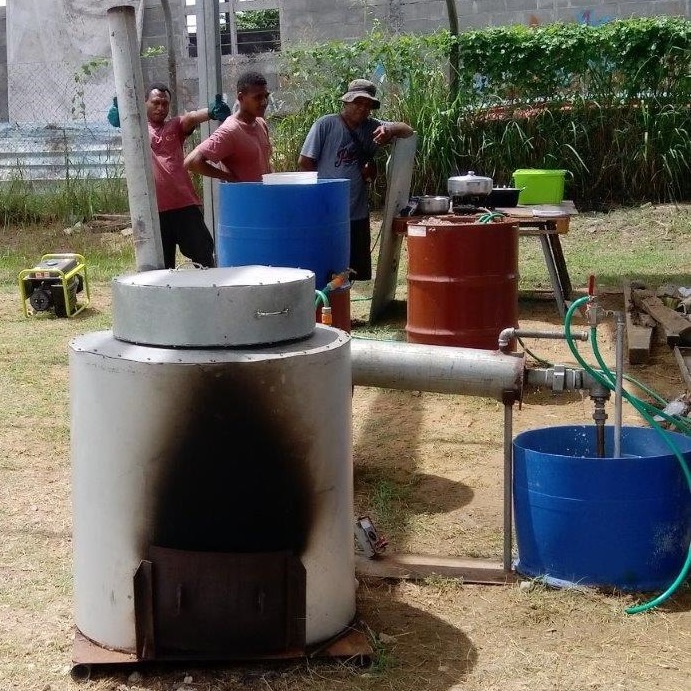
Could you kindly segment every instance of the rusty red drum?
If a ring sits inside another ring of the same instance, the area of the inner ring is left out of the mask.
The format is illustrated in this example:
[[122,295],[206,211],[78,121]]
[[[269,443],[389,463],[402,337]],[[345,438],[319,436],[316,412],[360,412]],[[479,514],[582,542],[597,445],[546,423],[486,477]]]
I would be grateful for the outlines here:
[[[328,298],[332,315],[331,326],[338,328],[349,333],[351,332],[351,307],[350,303],[351,295],[351,288],[349,283],[348,285],[328,292]],[[316,313],[316,323],[322,323],[322,308],[321,303],[317,306]]]
[[518,327],[518,225],[510,222],[478,223],[475,216],[448,216],[443,219],[423,218],[408,222],[407,231],[408,267],[407,283],[408,287],[406,332],[408,342],[495,350],[498,346],[498,337],[503,328]]

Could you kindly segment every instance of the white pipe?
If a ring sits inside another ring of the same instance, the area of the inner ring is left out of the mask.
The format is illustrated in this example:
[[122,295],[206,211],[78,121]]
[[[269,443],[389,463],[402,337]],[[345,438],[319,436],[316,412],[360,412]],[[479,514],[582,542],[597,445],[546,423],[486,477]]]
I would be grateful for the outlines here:
[[503,354],[498,351],[371,340],[353,338],[351,345],[353,385],[419,391],[471,395],[495,398],[505,403],[521,399],[524,365],[524,356]]
[[139,54],[134,7],[128,6],[115,6],[107,10],[115,82],[122,137],[122,146],[134,243],[137,271],[145,271],[164,268],[164,263],[156,198],[145,104],[145,90]]
[[[508,327],[501,331],[498,338],[498,346],[501,351],[507,348],[511,340],[515,337],[525,337],[543,339],[566,339],[565,331],[552,331],[523,329],[512,327]],[[574,332],[570,335],[576,340],[587,341],[589,337],[587,332]]]

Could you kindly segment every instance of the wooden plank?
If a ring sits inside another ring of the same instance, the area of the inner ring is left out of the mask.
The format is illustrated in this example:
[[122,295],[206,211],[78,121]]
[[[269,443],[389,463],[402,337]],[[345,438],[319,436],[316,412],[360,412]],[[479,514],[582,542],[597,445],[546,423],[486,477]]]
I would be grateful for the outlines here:
[[568,217],[548,220],[547,219],[529,218],[516,217],[509,215],[508,218],[517,218],[519,222],[519,237],[523,237],[549,235],[558,235],[568,233],[570,221]]
[[687,348],[680,348],[675,345],[673,352],[683,378],[687,388],[687,392],[691,392],[691,349]]
[[95,214],[91,217],[95,220],[97,220],[123,222],[130,223],[130,214],[103,214]]
[[626,320],[626,332],[628,355],[628,360],[630,364],[642,364],[648,361],[650,354],[652,344],[653,328],[648,326],[640,325],[634,321],[634,313],[636,306],[633,300],[633,290],[629,281],[625,280],[623,289],[624,291],[624,305]]
[[435,575],[462,579],[464,582],[480,584],[498,584],[502,585],[517,581],[515,572],[507,572],[500,563],[479,559],[410,554],[387,554],[371,559],[356,554],[356,575],[383,578],[419,580]]
[[[557,232],[561,234],[568,232],[569,222],[569,217],[579,214],[572,200],[564,200],[558,205],[528,205],[512,207],[503,207],[495,209],[509,216],[525,220],[531,219],[537,221],[549,221],[555,223]],[[551,215],[539,215],[548,213]]]
[[659,297],[655,296],[648,296],[640,299],[640,306],[657,321],[662,327],[665,333],[668,345],[671,347],[681,344],[686,345],[691,345],[691,322],[679,313],[665,305]]
[[402,240],[402,235],[392,232],[393,218],[408,204],[410,193],[414,160],[417,144],[417,136],[415,132],[410,138],[395,139],[388,166],[388,182],[380,234],[379,256],[377,262],[369,319],[370,323],[375,323],[395,297]]

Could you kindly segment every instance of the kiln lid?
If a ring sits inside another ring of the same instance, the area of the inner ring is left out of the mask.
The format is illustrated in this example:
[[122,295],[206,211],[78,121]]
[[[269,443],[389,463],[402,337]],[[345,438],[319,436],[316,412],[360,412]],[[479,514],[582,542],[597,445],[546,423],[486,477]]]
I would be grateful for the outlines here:
[[172,347],[226,347],[260,345],[305,338],[315,329],[315,277],[313,272],[301,269],[252,265],[248,266],[203,269],[193,268],[155,270],[116,277],[113,281],[113,334],[117,339],[144,345]]

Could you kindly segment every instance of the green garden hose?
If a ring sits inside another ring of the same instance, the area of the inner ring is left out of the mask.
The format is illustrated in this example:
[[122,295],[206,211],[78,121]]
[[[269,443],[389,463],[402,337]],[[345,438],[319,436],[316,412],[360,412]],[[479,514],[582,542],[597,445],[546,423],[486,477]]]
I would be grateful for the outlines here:
[[[574,313],[581,305],[590,300],[591,296],[585,296],[575,301],[569,308],[566,314],[564,322],[566,340],[572,353],[581,366],[597,381],[610,390],[614,389],[615,377],[603,361],[597,345],[596,328],[591,327],[591,342],[595,356],[601,368],[600,372],[589,366],[582,358],[571,335],[571,321]],[[682,469],[691,493],[691,472],[683,455],[673,440],[653,418],[648,410],[649,405],[624,390],[622,395],[660,435],[675,455]],[[688,548],[685,562],[680,572],[673,582],[665,591],[655,598],[645,603],[627,608],[624,612],[631,614],[642,612],[657,606],[669,598],[686,579],[691,569],[691,543]]]
[[497,212],[486,212],[477,218],[477,222],[481,224],[493,223],[495,219],[503,218],[504,214]]
[[328,298],[325,292],[317,289],[315,291],[316,296],[315,303],[315,308],[319,308],[319,304],[321,301],[322,307],[328,307],[330,306]]

